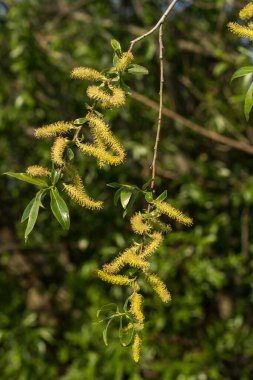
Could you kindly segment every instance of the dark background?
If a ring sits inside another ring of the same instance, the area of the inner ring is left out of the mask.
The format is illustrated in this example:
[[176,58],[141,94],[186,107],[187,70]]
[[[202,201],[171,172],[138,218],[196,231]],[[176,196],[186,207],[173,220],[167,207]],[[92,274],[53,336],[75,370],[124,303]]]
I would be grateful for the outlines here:
[[[237,39],[227,30],[226,23],[237,19],[238,12],[246,1],[212,0],[181,1],[166,22],[164,33],[165,57],[165,106],[173,111],[172,118],[164,118],[159,154],[157,192],[168,189],[169,200],[194,218],[194,228],[177,227],[167,238],[151,267],[163,278],[172,294],[172,303],[167,307],[147,288],[145,292],[145,312],[147,320],[141,362],[137,365],[132,362],[130,349],[120,347],[117,335],[117,326],[112,326],[109,336],[109,347],[104,347],[101,325],[96,324],[96,311],[104,304],[115,301],[121,306],[126,294],[120,288],[100,282],[93,274],[94,270],[127,246],[133,237],[128,218],[122,220],[122,210],[113,206],[113,189],[106,187],[106,183],[117,181],[141,185],[148,180],[155,134],[157,111],[137,100],[135,92],[124,108],[108,114],[113,131],[123,142],[128,154],[124,166],[99,171],[93,159],[80,159],[79,165],[91,194],[96,198],[105,200],[106,207],[98,214],[71,204],[71,227],[68,234],[62,231],[48,209],[40,213],[38,223],[27,244],[23,240],[25,226],[19,223],[23,210],[36,191],[34,187],[5,176],[0,176],[0,380],[87,380],[155,379],[174,380],[253,380],[253,318],[252,314],[253,292],[252,286],[253,252],[251,211],[253,199],[253,149],[245,150],[253,141],[252,122],[246,123],[243,114],[243,100],[248,78],[229,83],[233,72],[241,66],[250,64],[252,55],[247,41]],[[23,171],[30,164],[49,164],[49,142],[33,140],[33,128],[59,120],[72,120],[83,115],[86,83],[71,80],[69,74],[73,67],[84,65],[99,69],[112,65],[111,38],[118,39],[126,51],[130,41],[154,25],[167,5],[167,1],[139,0],[125,1],[7,0],[0,5],[0,79],[0,171]],[[134,51],[137,63],[148,67],[150,76],[129,78],[128,83],[134,91],[157,102],[159,87],[159,55],[156,34],[136,46]],[[211,139],[212,131],[240,142],[241,150]],[[189,120],[199,126],[198,133],[189,128]]]

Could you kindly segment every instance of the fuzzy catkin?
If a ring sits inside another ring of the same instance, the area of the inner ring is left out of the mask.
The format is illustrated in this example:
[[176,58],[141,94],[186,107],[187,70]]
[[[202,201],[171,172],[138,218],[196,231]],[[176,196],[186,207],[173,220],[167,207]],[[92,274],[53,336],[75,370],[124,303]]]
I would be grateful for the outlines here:
[[158,232],[155,232],[150,235],[151,240],[149,244],[144,248],[140,256],[141,258],[145,258],[152,255],[159,247],[161,244],[163,240],[163,238],[162,234]]
[[133,246],[126,250],[112,261],[111,263],[106,264],[103,266],[103,270],[107,273],[116,274],[127,264],[134,268],[141,269],[144,271],[148,269],[150,265],[147,261],[143,260],[140,256],[136,255],[136,253],[139,248],[138,246]]
[[77,67],[73,69],[70,76],[73,78],[77,79],[86,80],[97,82],[106,81],[107,79],[106,77],[96,70],[94,69],[83,67]]
[[107,91],[103,90],[96,86],[89,86],[87,89],[87,94],[90,98],[100,102],[102,107],[105,108],[117,108],[121,106],[125,103],[125,94],[123,90],[121,88],[117,87],[110,88],[111,94]]
[[130,311],[133,315],[138,323],[143,324],[145,318],[143,313],[142,310],[142,305],[143,299],[142,295],[138,293],[134,293],[131,298],[130,301],[131,304]]
[[41,166],[35,165],[31,166],[30,166],[26,169],[26,173],[33,177],[45,177],[50,176],[51,173],[50,170]]
[[116,66],[117,71],[122,72],[126,69],[128,65],[132,62],[134,58],[132,53],[130,52],[124,52],[121,57],[120,57]]
[[134,341],[132,347],[133,360],[137,363],[139,362],[140,356],[141,344],[142,342],[139,334],[137,332],[134,337]]
[[155,201],[153,202],[156,207],[161,213],[166,215],[172,219],[173,219],[184,225],[190,226],[193,224],[193,220],[190,218],[186,216],[179,210],[170,205],[169,203],[165,202],[157,201]]
[[54,163],[59,166],[63,166],[65,162],[64,159],[64,152],[67,145],[67,143],[66,139],[62,137],[58,137],[55,141],[51,149],[51,158]]
[[73,126],[71,123],[65,122],[58,122],[47,125],[46,125],[37,129],[36,129],[34,133],[35,137],[40,138],[54,137],[55,136],[65,134],[70,131]]
[[133,284],[133,280],[129,279],[127,276],[123,275],[117,275],[109,274],[105,272],[102,270],[98,270],[97,272],[97,276],[102,280],[106,282],[108,282],[117,285],[127,286],[131,286]]
[[253,17],[253,4],[252,2],[248,4],[245,7],[240,10],[239,16],[241,19],[242,20],[247,20]]
[[96,209],[98,210],[102,208],[103,204],[104,203],[100,201],[96,201],[90,198],[85,192],[83,188],[76,187],[75,185],[63,183],[64,188],[69,196],[70,198],[81,206],[92,210]]
[[[122,163],[125,157],[125,153],[123,148],[117,138],[113,135],[108,126],[102,118],[96,115],[92,114],[87,115],[88,124],[91,130],[94,140],[94,144],[85,144],[78,141],[75,143],[82,152],[91,156],[95,157],[98,161],[99,166],[102,166],[106,163],[110,165],[118,165]],[[110,148],[115,154],[107,151],[106,147]]]
[[244,26],[239,25],[239,24],[234,22],[230,22],[228,25],[228,29],[229,28],[231,32],[241,37],[247,38],[253,41],[253,31],[250,27]]
[[150,224],[145,222],[141,213],[136,213],[131,219],[130,221],[132,229],[135,233],[142,235],[149,232],[151,230],[151,226]]
[[169,291],[168,291],[166,286],[164,282],[157,276],[153,274],[147,273],[146,274],[146,278],[148,282],[149,282],[153,289],[160,298],[164,303],[168,303],[171,299],[171,296]]

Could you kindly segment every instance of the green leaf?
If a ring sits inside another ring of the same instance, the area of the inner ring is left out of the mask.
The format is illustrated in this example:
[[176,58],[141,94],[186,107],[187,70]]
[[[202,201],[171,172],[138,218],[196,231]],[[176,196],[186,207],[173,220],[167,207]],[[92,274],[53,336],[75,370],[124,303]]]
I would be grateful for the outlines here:
[[103,331],[103,339],[106,346],[108,346],[107,335],[108,329],[110,324],[114,318],[113,316],[112,318],[110,318],[106,326]]
[[61,170],[59,169],[53,169],[51,176],[51,181],[53,185],[57,185],[55,184],[59,181],[61,174]]
[[122,53],[122,49],[120,44],[119,41],[115,40],[117,39],[112,39],[111,41],[111,45],[114,50],[117,54],[118,55],[120,55]]
[[74,153],[72,149],[70,148],[68,148],[67,151],[67,157],[69,161],[72,161],[74,158]]
[[135,75],[135,74],[138,75],[148,75],[149,73],[148,69],[142,66],[135,64],[131,64],[127,70],[127,72],[128,72]]
[[4,175],[7,175],[15,178],[22,181],[33,184],[39,186],[43,187],[47,187],[48,185],[48,184],[45,180],[34,178],[25,173],[6,172],[5,172]]
[[104,311],[106,309],[111,310],[113,305],[113,307],[118,305],[115,303],[109,303],[107,304],[102,306],[97,312],[97,313],[96,315],[98,319],[102,311]]
[[121,187],[122,185],[118,183],[114,182],[107,184],[108,187],[117,188]]
[[114,205],[117,206],[119,198],[120,198],[120,193],[121,195],[122,188],[121,188],[117,190],[114,195]]
[[132,195],[132,191],[127,191],[129,190],[122,189],[120,195],[121,204],[124,209],[126,209],[127,206],[130,200]]
[[29,216],[29,214],[35,200],[35,198],[33,198],[28,204],[25,209],[22,216],[21,221],[22,224]]
[[252,74],[253,72],[253,66],[247,66],[243,67],[237,70],[233,75],[231,79],[231,83],[234,79],[247,75],[248,74]]
[[129,202],[128,203],[126,208],[123,214],[123,218],[125,218],[125,216],[129,213],[130,213],[137,198],[139,194],[138,191],[134,190],[136,191],[132,192],[132,196]]
[[75,124],[73,125],[82,125],[86,123],[87,122],[87,118],[83,117],[85,118],[80,118],[76,119],[73,123]]
[[156,198],[156,200],[161,202],[165,200],[167,197],[167,190],[166,190]]
[[253,83],[252,83],[249,88],[247,92],[245,97],[244,110],[245,117],[248,122],[250,114],[253,104]]
[[152,192],[146,192],[145,195],[145,199],[148,203],[152,203],[153,201],[153,199]]
[[68,230],[70,226],[70,222],[69,211],[67,206],[64,200],[60,195],[57,189],[55,188],[50,190],[50,192],[51,204],[50,202],[51,209],[55,217],[60,224],[64,230]]
[[31,232],[33,229],[37,220],[38,215],[40,206],[43,204],[41,204],[41,200],[43,193],[43,191],[40,191],[37,193],[31,208],[29,214],[28,220],[25,232],[25,242],[27,242],[28,237]]

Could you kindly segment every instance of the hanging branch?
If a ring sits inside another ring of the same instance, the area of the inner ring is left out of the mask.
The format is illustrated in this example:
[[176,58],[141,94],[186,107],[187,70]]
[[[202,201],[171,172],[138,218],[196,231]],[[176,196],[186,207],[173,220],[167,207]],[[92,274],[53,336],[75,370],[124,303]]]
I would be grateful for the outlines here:
[[173,0],[171,4],[168,7],[160,19],[154,27],[150,30],[144,34],[137,38],[131,41],[129,49],[130,53],[131,52],[135,44],[138,42],[154,33],[156,30],[162,26],[165,20],[168,15],[173,9],[178,0]]

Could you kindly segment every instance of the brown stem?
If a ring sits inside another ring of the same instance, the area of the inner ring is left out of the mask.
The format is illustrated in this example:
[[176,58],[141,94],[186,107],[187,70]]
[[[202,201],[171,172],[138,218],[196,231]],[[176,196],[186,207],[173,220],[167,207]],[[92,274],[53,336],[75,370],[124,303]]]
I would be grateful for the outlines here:
[[159,47],[160,69],[160,81],[159,102],[159,111],[156,138],[154,148],[154,154],[152,163],[151,167],[152,169],[151,186],[150,184],[151,191],[154,191],[155,185],[156,169],[156,165],[157,155],[161,129],[163,112],[163,99],[164,77],[164,59],[163,52],[164,48],[163,43],[163,24],[161,24],[159,28]]
[[133,48],[136,43],[152,34],[161,26],[162,26],[166,18],[170,12],[171,12],[175,5],[178,0],[173,0],[166,10],[163,14],[162,16],[155,26],[150,30],[139,37],[131,41],[129,49],[129,51],[132,51]]

